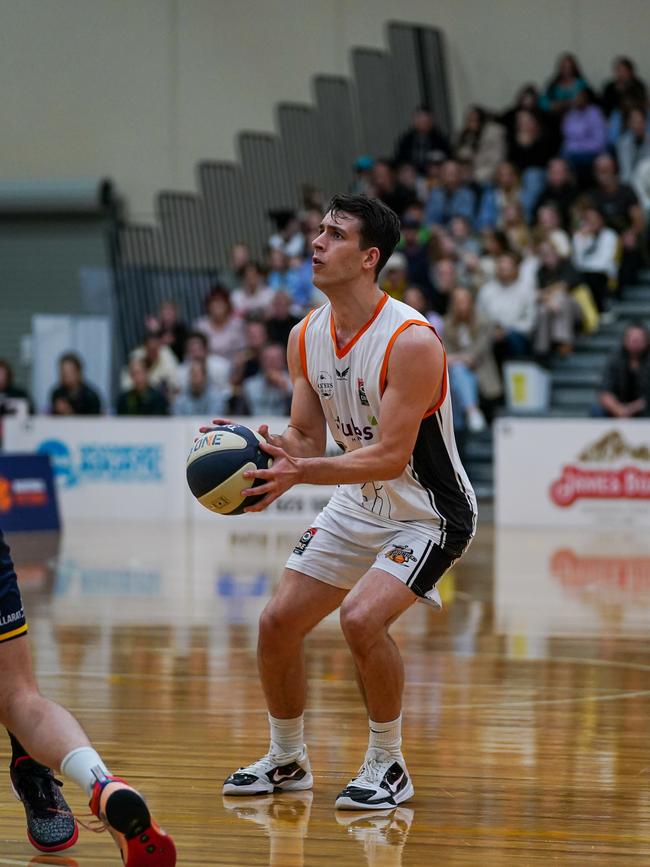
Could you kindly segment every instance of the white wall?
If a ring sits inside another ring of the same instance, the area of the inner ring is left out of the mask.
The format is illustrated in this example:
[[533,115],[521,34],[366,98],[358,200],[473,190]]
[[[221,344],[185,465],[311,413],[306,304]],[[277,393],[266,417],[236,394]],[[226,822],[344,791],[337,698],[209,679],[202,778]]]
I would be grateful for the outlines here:
[[356,45],[383,47],[385,22],[395,19],[440,26],[447,35],[456,115],[470,100],[500,107],[524,80],[545,81],[560,50],[575,50],[594,84],[600,85],[615,54],[626,53],[635,58],[644,77],[650,78],[647,38],[650,28],[650,2],[643,0],[405,0],[397,8],[393,0],[87,0],[0,0],[0,115],[3,119],[0,158],[4,178],[58,177],[108,174],[128,197],[134,215],[146,219],[152,212],[155,193],[162,188],[192,188],[194,166],[199,158],[234,158],[234,136],[239,129],[273,130],[273,105],[279,101],[310,100],[310,76],[317,73],[349,73],[349,50]]

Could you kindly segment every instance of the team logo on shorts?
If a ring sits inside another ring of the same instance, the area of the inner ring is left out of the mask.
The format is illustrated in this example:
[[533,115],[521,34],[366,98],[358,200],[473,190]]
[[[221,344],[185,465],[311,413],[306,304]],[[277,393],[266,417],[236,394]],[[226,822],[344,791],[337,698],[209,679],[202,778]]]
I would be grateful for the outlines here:
[[302,555],[317,532],[317,528],[308,528],[301,536],[293,550],[293,553],[297,555]]
[[328,400],[332,397],[334,389],[334,384],[331,376],[328,371],[320,371],[317,380],[317,388],[320,395],[323,399]]
[[395,563],[402,565],[408,565],[409,562],[417,562],[417,557],[414,556],[413,549],[407,546],[396,545],[385,554],[385,557]]
[[364,380],[358,377],[357,382],[358,394],[361,404],[365,406],[369,406],[369,402],[366,393]]

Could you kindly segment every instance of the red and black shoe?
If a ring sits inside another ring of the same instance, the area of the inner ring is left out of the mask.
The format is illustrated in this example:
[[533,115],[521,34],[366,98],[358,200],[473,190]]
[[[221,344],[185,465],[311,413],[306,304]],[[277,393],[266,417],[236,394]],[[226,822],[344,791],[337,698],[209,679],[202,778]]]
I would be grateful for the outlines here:
[[155,823],[143,797],[124,780],[113,776],[102,776],[95,784],[89,806],[93,814],[105,824],[120,850],[125,867],[173,867],[176,863],[176,851],[172,838]]
[[25,811],[27,824],[27,835],[30,842],[39,852],[52,853],[64,851],[72,846],[77,842],[79,831],[77,823],[61,791],[63,783],[55,778],[51,769],[37,762],[27,755],[17,759],[10,769],[11,784],[15,795],[22,803]]

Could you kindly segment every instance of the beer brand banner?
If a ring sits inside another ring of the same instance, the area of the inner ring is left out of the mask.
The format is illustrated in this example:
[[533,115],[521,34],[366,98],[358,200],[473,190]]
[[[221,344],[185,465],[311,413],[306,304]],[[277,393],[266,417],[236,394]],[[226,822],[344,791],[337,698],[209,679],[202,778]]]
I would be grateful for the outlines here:
[[496,522],[504,526],[546,527],[595,526],[607,529],[636,526],[650,528],[650,420],[557,419],[522,419],[502,418],[495,425],[495,478]]

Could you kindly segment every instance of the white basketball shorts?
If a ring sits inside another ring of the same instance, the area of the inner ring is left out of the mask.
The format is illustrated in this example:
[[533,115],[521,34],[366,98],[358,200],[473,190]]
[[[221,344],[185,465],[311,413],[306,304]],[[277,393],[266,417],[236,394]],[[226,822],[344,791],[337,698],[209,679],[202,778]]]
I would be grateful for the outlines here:
[[408,586],[423,601],[441,609],[442,605],[436,583],[462,554],[472,540],[468,539],[462,548],[450,549],[441,545],[441,529],[435,524],[379,521],[374,517],[331,509],[329,504],[315,519],[298,540],[287,562],[286,567],[340,588],[349,589],[372,567],[388,572]]

